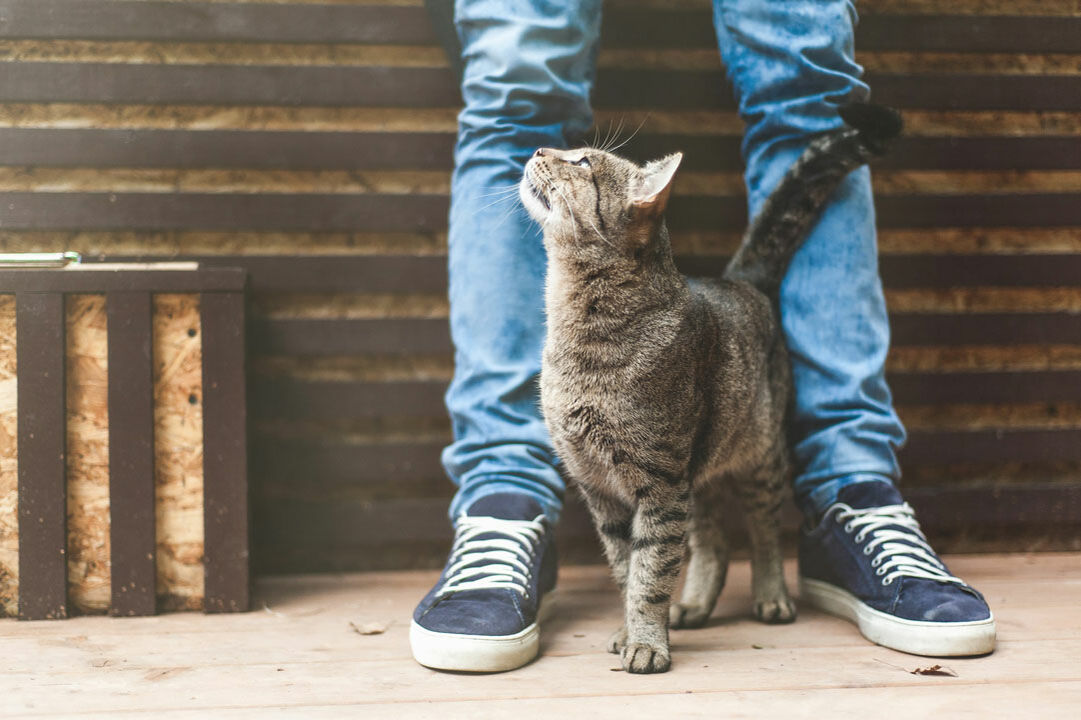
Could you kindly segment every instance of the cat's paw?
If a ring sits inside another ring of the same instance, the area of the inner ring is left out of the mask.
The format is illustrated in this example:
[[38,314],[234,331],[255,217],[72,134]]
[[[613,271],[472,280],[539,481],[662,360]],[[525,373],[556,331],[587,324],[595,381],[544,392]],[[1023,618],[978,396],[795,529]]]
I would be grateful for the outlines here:
[[606,644],[606,648],[609,653],[620,654],[622,649],[626,643],[627,637],[627,632],[625,626],[620,626],[617,630],[610,635]]
[[796,618],[797,613],[795,603],[786,594],[778,598],[762,602],[756,602],[754,606],[755,617],[762,622],[772,624],[781,624],[793,622]]
[[674,603],[670,606],[669,615],[669,627],[673,629],[688,628],[700,628],[704,626],[710,617],[711,609],[703,606],[693,605],[685,605],[681,603]]
[[632,642],[624,645],[621,652],[622,667],[627,672],[638,674],[661,673],[669,670],[671,663],[670,654],[668,648],[664,646]]

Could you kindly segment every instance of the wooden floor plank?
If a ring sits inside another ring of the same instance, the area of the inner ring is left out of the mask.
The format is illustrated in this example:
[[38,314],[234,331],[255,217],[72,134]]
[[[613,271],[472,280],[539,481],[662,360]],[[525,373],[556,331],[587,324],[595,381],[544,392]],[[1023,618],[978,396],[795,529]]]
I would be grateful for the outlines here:
[[[339,716],[358,713],[366,717],[548,717],[563,710],[602,717],[657,711],[682,717],[781,716],[854,717],[872,707],[879,718],[899,709],[922,716],[935,712],[990,717],[1023,701],[1034,717],[1063,717],[1081,698],[1081,554],[950,557],[950,567],[985,592],[997,614],[1000,644],[989,658],[934,660],[906,655],[870,645],[847,623],[804,608],[792,626],[765,626],[750,618],[748,564],[734,563],[728,589],[707,629],[673,632],[674,670],[663,676],[641,677],[611,671],[619,662],[602,649],[619,616],[615,593],[604,567],[567,567],[560,576],[560,614],[544,628],[541,659],[513,673],[475,676],[432,672],[415,664],[408,651],[408,620],[413,606],[435,577],[430,571],[265,578],[259,582],[253,613],[218,616],[182,614],[126,619],[86,617],[51,623],[0,622],[0,704],[4,717],[138,717],[154,713],[172,717]],[[938,662],[952,667],[958,678],[915,676],[908,671]],[[383,623],[384,633],[359,636],[349,624]],[[795,565],[785,568],[794,582]]]

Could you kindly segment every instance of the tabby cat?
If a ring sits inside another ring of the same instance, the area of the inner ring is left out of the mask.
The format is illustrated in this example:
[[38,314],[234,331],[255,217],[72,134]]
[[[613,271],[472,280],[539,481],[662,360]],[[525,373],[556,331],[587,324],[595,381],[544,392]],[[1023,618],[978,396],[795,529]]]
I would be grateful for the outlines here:
[[[778,514],[791,474],[784,427],[790,392],[790,370],[778,316],[778,290],[788,262],[833,190],[848,172],[878,155],[901,128],[898,114],[880,106],[853,103],[839,110],[849,127],[816,138],[766,202],[721,279],[687,280],[675,267],[663,214],[681,157],[679,153],[641,166],[598,149],[538,149],[526,166],[519,193],[527,210],[542,227],[549,261],[546,288],[547,332],[541,374],[541,404],[556,452],[584,495],[624,598],[625,624],[610,638],[608,650],[621,655],[623,669],[635,673],[665,672],[670,667],[668,628],[699,627],[706,623],[724,583],[729,555],[720,516],[722,486],[729,485],[744,506],[751,545],[754,615],[766,623],[792,622],[797,612],[783,580]],[[690,553],[681,601],[671,600],[688,546]]]

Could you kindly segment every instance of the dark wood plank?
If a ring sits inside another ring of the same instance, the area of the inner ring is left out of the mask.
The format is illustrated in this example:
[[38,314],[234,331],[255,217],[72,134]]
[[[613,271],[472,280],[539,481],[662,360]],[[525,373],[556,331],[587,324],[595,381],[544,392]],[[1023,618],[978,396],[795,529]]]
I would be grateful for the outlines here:
[[442,381],[343,382],[257,377],[253,381],[252,411],[262,418],[317,419],[368,418],[388,416],[412,418],[442,417],[445,413],[443,398],[446,386]]
[[[379,256],[309,256],[299,257],[237,256],[194,256],[190,258],[208,266],[244,267],[251,275],[252,288],[257,291],[304,290],[384,292],[441,293],[446,291],[446,260],[444,256],[383,255]],[[992,255],[959,254],[955,255],[889,255],[881,257],[880,270],[886,287],[893,289],[927,287],[1033,286],[1038,287],[1073,286],[1081,276],[1081,256],[1065,254]],[[677,266],[689,276],[720,277],[728,260],[726,256],[682,255],[676,257]]]
[[225,130],[81,129],[0,128],[0,146],[7,149],[1,161],[7,165],[27,165],[39,167],[107,167],[236,168],[259,169],[276,168],[341,170],[364,169],[447,169],[451,168],[454,137],[451,133],[268,131]]
[[[43,193],[0,192],[0,204],[7,209],[3,225],[10,230],[216,230],[418,232],[438,232],[445,229],[448,201],[445,195],[190,193]],[[1077,193],[879,196],[876,202],[880,228],[979,227],[1081,227],[1081,202]],[[708,230],[740,231],[747,224],[743,197],[678,196],[671,200],[668,221],[673,232]]]
[[16,294],[18,457],[19,577],[19,618],[26,620],[59,619],[67,616],[66,447],[65,353],[65,297],[58,293],[22,292]]
[[996,52],[1081,53],[1081,17],[1025,15],[951,15],[947,13],[928,15],[878,14],[866,13],[858,26],[855,35],[857,50],[889,51]]
[[7,102],[106,102],[111,103],[261,105],[347,107],[443,107],[459,105],[458,91],[449,69],[408,67],[358,66],[143,65],[139,64],[20,62],[6,64],[4,73],[0,75],[0,96]]
[[903,465],[943,465],[967,462],[983,462],[1074,461],[1081,460],[1081,429],[1015,429],[997,428],[985,430],[940,432],[932,431],[916,431],[910,433],[908,443],[901,451],[900,458]]
[[[7,0],[8,21],[0,26],[0,37],[218,41],[433,44],[436,39],[422,7],[297,4],[177,2],[138,3],[103,0]],[[884,15],[865,10],[856,34],[859,49],[1024,52],[1080,52],[1081,25],[1076,17],[937,15]],[[640,8],[615,6],[605,9],[602,36],[607,47],[703,48],[717,45],[709,8]]]
[[[259,499],[255,508],[260,530],[260,548],[266,548],[259,571],[270,573],[356,570],[380,567],[438,567],[445,558],[452,536],[447,516],[448,500],[452,488],[448,482],[447,496],[373,502],[360,499]],[[1074,530],[1081,522],[1081,484],[1043,484],[953,488],[945,487],[904,489],[905,496],[915,507],[924,530],[933,538],[975,531]],[[588,513],[574,491],[567,494],[563,516],[557,531],[563,561],[602,561]],[[783,525],[791,539],[801,519],[791,504],[784,508]],[[737,537],[744,524],[738,513],[731,513]]]
[[243,289],[245,282],[244,272],[233,267],[192,269],[188,268],[165,269],[160,266],[154,269],[124,268],[99,268],[89,262],[79,267],[71,266],[65,269],[29,268],[0,270],[0,287],[10,291],[47,291],[72,293],[89,292],[125,291],[194,292],[217,290],[226,291]]
[[237,41],[303,43],[371,43],[432,44],[434,36],[423,8],[387,5],[240,3],[206,2],[151,2],[107,0],[5,0],[5,23],[0,23],[0,38],[196,41],[205,42]]
[[[914,255],[894,255],[881,259],[881,272],[884,284],[891,288],[979,286],[1040,286],[1049,287],[1077,285],[1081,278],[1081,255],[1075,254],[1005,255],[953,254],[933,257]],[[1077,199],[1081,206],[1081,195]]]
[[[449,355],[452,351],[447,320],[440,319],[406,318],[369,319],[303,319],[275,320],[257,317],[252,320],[251,340],[255,354],[270,355],[318,356],[361,354],[387,355],[413,353]],[[891,315],[892,343],[896,346],[931,345],[951,346],[966,345],[1075,344],[1081,335],[1081,315],[1064,311],[1056,313],[895,313]]]
[[369,354],[393,355],[418,354],[447,354],[452,350],[448,320],[440,318],[413,318],[392,320],[372,319],[327,319],[317,318],[271,319],[257,317],[252,319],[248,330],[254,352],[258,354],[323,356]]
[[293,231],[307,232],[364,230],[379,232],[401,231],[414,232],[434,232],[445,228],[448,200],[443,195],[252,194],[204,193],[0,193],[0,205],[6,209],[3,224],[6,229],[159,230],[191,229]]
[[1054,313],[982,313],[962,314],[908,313],[891,315],[891,330],[893,345],[941,345],[945,346],[978,345],[1071,344],[1076,344],[1081,335],[1081,315],[1068,312]]
[[[453,133],[203,130],[0,128],[0,145],[8,150],[0,160],[7,165],[45,167],[134,167],[271,169],[276,168],[340,170],[451,169],[454,139]],[[876,163],[876,167],[892,169],[990,170],[1056,170],[1081,168],[1081,144],[1071,137],[984,137],[914,137],[901,139],[891,153]],[[640,162],[678,151],[684,152],[683,171],[741,171],[740,137],[732,135],[653,134],[643,130],[627,143],[619,152]]]
[[242,293],[203,293],[200,300],[201,308],[203,367],[204,517],[205,608],[206,612],[235,612],[248,610],[249,605],[249,548],[247,422],[244,328],[245,318],[245,299]]
[[[861,8],[855,35],[857,50],[886,50],[964,52],[1081,52],[1081,17],[1043,17],[1036,15],[951,15],[947,12],[931,14],[874,13],[874,8]],[[652,8],[614,7],[605,9],[603,32],[604,46],[624,48],[704,48],[717,46],[709,8]]]
[[440,453],[447,442],[425,441],[370,444],[335,443],[330,440],[320,443],[269,436],[257,437],[253,438],[252,471],[253,493],[261,497],[289,497],[301,499],[363,493],[367,497],[424,497],[445,492],[448,483],[440,459]]
[[[441,380],[397,381],[393,382],[308,380],[284,377],[256,377],[253,387],[253,407],[261,417],[328,421],[346,418],[400,417],[405,418],[443,418],[447,414],[442,400],[447,384]],[[890,373],[889,380],[897,404],[921,404],[1068,402],[1081,401],[1081,371],[1048,371],[915,373]]]
[[[902,109],[955,110],[999,109],[1065,111],[1081,109],[1081,77],[1065,75],[1007,75],[950,73],[918,74],[868,73],[864,79],[873,89],[877,101]],[[597,107],[608,109],[648,109],[663,107],[669,110],[731,110],[736,108],[733,92],[721,70],[676,71],[647,69],[628,70],[608,68],[600,70],[594,92],[594,102]]]
[[200,262],[213,266],[243,267],[249,274],[252,291],[351,292],[380,293],[398,293],[407,288],[409,293],[426,294],[446,293],[447,286],[447,261],[445,256],[322,256],[311,255],[289,258],[273,257],[201,256]]
[[[986,227],[1049,227],[1081,225],[1081,204],[1077,193],[1034,193],[1002,194],[967,194],[945,195],[926,194],[900,195],[878,195],[875,200],[878,227],[883,228]],[[702,230],[740,230],[746,225],[747,215],[742,198],[722,197],[676,196],[670,201],[667,222],[672,232]]]
[[890,373],[888,380],[896,404],[918,404],[1076,402],[1081,401],[1081,371],[1054,371],[907,373]]
[[112,614],[121,616],[152,615],[155,611],[156,591],[155,477],[152,349],[152,305],[150,292],[108,292],[106,301],[108,337],[109,480]]
[[[460,101],[455,79],[449,68],[366,66],[153,65],[102,63],[21,62],[8,64],[0,78],[0,96],[8,102],[61,102],[262,105],[345,107],[456,107]],[[915,74],[869,73],[865,79],[874,89],[876,100],[896,107],[944,110],[1020,110],[1081,111],[1081,75]],[[737,104],[720,67],[715,71],[600,68],[594,91],[594,105],[607,109],[734,110]]]

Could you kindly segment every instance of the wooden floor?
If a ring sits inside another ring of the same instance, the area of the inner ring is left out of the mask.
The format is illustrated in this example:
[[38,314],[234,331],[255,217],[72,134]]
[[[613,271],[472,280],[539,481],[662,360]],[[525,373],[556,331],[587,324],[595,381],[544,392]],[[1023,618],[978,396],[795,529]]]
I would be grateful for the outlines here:
[[[35,623],[0,620],[0,718],[33,717],[248,717],[479,718],[756,718],[1021,717],[1026,718],[1081,717],[1081,554],[952,557],[950,568],[984,591],[997,617],[999,641],[997,652],[986,658],[935,660],[910,656],[867,644],[851,625],[802,607],[796,624],[776,627],[759,624],[749,617],[748,568],[744,562],[733,566],[729,585],[709,628],[672,633],[674,668],[663,676],[633,676],[619,671],[616,657],[603,652],[604,640],[619,618],[616,597],[603,567],[567,567],[561,575],[559,613],[545,628],[541,658],[516,672],[488,675],[437,673],[414,664],[406,637],[412,606],[435,578],[435,573],[418,572],[270,578],[260,581],[254,613],[226,616],[182,614],[132,619],[94,617]],[[956,677],[910,674],[937,663],[956,673]]]

